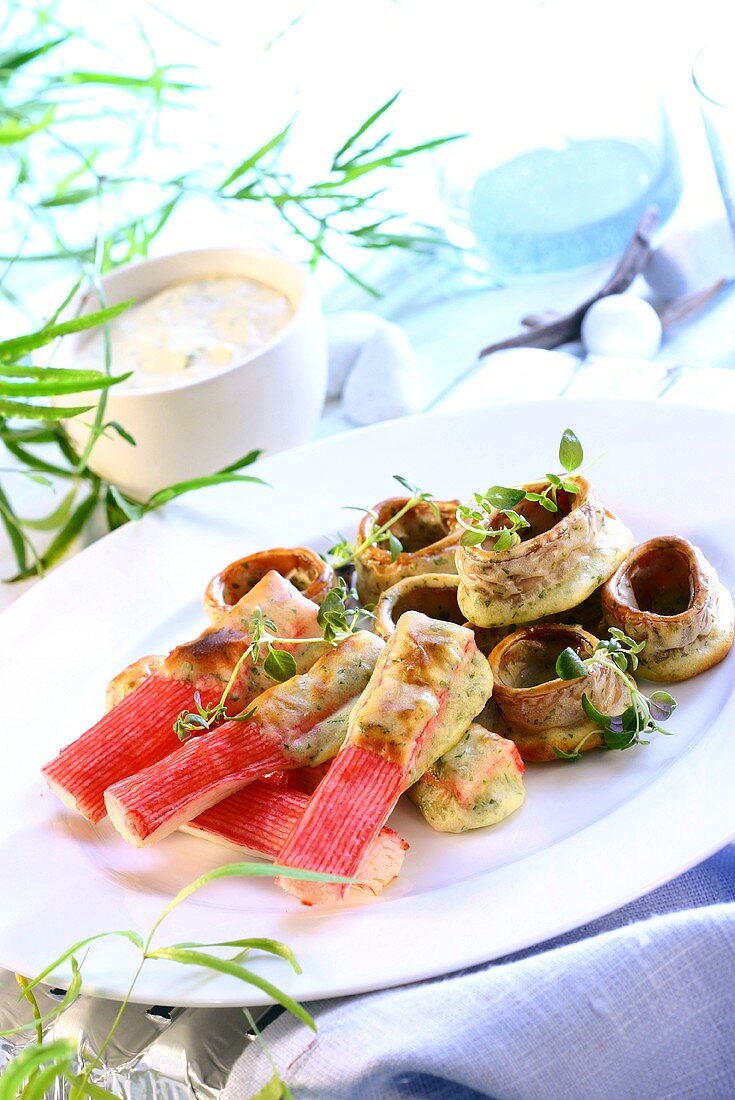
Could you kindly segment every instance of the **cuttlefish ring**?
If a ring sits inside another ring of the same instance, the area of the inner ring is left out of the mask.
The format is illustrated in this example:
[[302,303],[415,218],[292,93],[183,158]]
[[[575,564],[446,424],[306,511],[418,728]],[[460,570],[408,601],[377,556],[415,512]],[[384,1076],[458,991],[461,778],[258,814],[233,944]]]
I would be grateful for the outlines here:
[[[460,577],[459,604],[467,619],[478,626],[491,627],[532,622],[577,606],[610,577],[634,544],[632,534],[616,516],[604,508],[592,484],[580,476],[572,479],[580,489],[576,495],[559,489],[556,498],[558,512],[548,512],[536,502],[524,500],[515,508],[531,525],[519,532],[523,541],[509,549],[496,552],[481,545],[459,547],[456,554],[456,568]],[[490,515],[490,525],[498,530],[508,522],[504,514],[496,511]],[[524,486],[527,491],[540,494],[547,486],[545,480]]]
[[375,609],[375,631],[387,641],[395,631],[398,620],[403,613],[410,610],[422,612],[432,618],[465,625],[465,618],[458,605],[457,597],[459,578],[456,574],[427,573],[414,576],[405,577],[381,593]]
[[254,553],[233,562],[212,578],[206,590],[204,598],[204,609],[210,619],[215,620],[232,607],[260,581],[272,569],[289,581],[309,599],[318,604],[322,603],[328,591],[336,585],[336,577],[333,569],[313,551],[304,547],[290,548],[274,548]]
[[[400,542],[403,548],[393,561],[391,552],[384,544],[368,546],[359,556],[356,563],[359,594],[363,603],[375,603],[382,592],[403,578],[428,573],[456,574],[455,555],[462,531],[455,516],[459,500],[419,502],[391,526],[390,531]],[[372,509],[373,515],[365,514],[358,528],[357,545],[362,545],[369,537],[374,522],[381,527],[400,511],[410,500],[406,497],[394,497],[380,502]]]
[[688,679],[720,662],[732,648],[735,613],[731,594],[720,582],[717,573],[698,548],[682,537],[662,536],[650,540],[636,547],[602,589],[603,614],[608,625],[617,627],[645,646],[638,659],[641,675],[656,681],[679,681]]
[[555,748],[565,752],[590,750],[604,745],[602,730],[585,714],[581,698],[585,693],[599,712],[616,715],[622,713],[630,703],[629,691],[609,666],[595,663],[589,666],[587,675],[571,680],[558,679],[555,668],[558,655],[569,646],[584,660],[592,656],[597,642],[594,636],[580,628],[548,623],[521,629],[502,640],[491,652],[489,660],[494,679],[493,700],[503,720],[503,733],[515,742],[524,761],[543,762],[558,759]]

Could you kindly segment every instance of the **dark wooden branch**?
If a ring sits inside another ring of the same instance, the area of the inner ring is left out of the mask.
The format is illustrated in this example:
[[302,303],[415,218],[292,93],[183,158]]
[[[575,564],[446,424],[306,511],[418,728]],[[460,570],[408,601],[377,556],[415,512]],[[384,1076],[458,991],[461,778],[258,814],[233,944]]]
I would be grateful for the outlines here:
[[625,291],[640,272],[644,269],[653,250],[651,237],[658,223],[658,209],[651,206],[643,215],[627,248],[611,275],[598,292],[583,302],[573,311],[547,323],[532,328],[511,338],[489,345],[480,351],[479,359],[499,350],[517,347],[527,347],[551,349],[579,338],[582,319],[591,305],[600,298]]
[[689,295],[671,300],[657,309],[658,314],[664,329],[670,328],[682,322],[700,310],[719,294],[719,293],[728,283],[728,279],[722,278],[707,288]]

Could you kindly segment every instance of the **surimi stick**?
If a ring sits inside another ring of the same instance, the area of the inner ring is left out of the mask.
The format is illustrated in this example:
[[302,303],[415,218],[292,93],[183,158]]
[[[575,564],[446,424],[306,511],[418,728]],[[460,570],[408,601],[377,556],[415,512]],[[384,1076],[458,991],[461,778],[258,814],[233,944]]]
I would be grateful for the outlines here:
[[[252,855],[274,859],[303,814],[309,802],[309,796],[305,793],[280,787],[265,781],[256,781],[210,808],[181,829],[185,832],[233,847]],[[357,872],[355,885],[376,895],[398,875],[409,844],[392,829],[384,828],[369,849]],[[303,881],[303,899],[307,904],[319,901],[319,892],[323,884]]]
[[77,740],[62,750],[57,757],[43,768],[43,775],[49,787],[60,799],[67,808],[81,814],[94,824],[106,815],[104,789],[118,779],[146,767],[169,752],[176,739],[171,726],[177,714],[191,703],[192,685],[188,682],[151,675]]
[[[408,611],[399,619],[397,627],[379,659],[369,684],[351,714],[345,743],[310,801],[306,811],[278,857],[279,864],[353,877],[373,840],[377,836],[401,793],[457,741],[486,703],[492,691],[492,676],[487,659],[478,652],[472,631],[458,625],[431,619],[419,612]],[[302,882],[283,878],[277,881],[285,890],[307,901]],[[344,886],[322,884],[319,900],[335,900],[344,894]]]
[[309,671],[274,686],[256,698],[251,722],[230,721],[200,736],[150,766],[112,785],[105,793],[105,802],[112,824],[126,840],[138,846],[162,838],[209,807],[269,771],[293,769],[325,763],[337,754],[346,733],[349,713],[368,682],[385,643],[375,635],[359,630],[321,658]]
[[[63,748],[57,757],[42,769],[47,783],[67,807],[96,822],[105,816],[104,792],[107,787],[163,758],[177,745],[173,724],[179,712],[192,706],[194,690],[200,690],[204,704],[217,702],[237,660],[249,643],[248,624],[256,607],[276,622],[280,637],[312,637],[322,634],[317,621],[318,608],[277,573],[268,573],[234,608],[192,642],[174,649],[158,670],[73,743]],[[256,669],[248,661],[230,696],[232,706],[240,709],[271,683],[260,668]],[[304,671],[327,648],[325,642],[290,646],[286,643],[281,648],[292,650],[299,671]]]

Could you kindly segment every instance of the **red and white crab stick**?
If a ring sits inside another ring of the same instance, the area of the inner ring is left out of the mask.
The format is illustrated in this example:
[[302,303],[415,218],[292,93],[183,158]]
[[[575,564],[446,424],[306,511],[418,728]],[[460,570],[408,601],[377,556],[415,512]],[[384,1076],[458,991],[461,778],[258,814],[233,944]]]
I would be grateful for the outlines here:
[[126,840],[138,846],[162,838],[209,807],[267,772],[317,765],[334,758],[345,737],[349,714],[368,682],[385,643],[375,635],[359,630],[318,660],[309,671],[273,686],[255,699],[252,721],[227,721],[215,730],[190,739],[185,746],[111,786],[105,793],[105,802],[112,824]]
[[[225,844],[249,854],[274,860],[303,815],[309,802],[309,793],[295,789],[288,789],[270,782],[258,780],[208,809],[193,821],[183,826],[182,830],[198,837]],[[383,828],[370,847],[357,870],[355,886],[377,896],[399,873],[409,844],[393,829]],[[307,904],[311,899],[311,890],[323,884],[304,881],[302,885],[302,900]]]
[[[369,684],[351,714],[345,742],[277,860],[283,865],[353,877],[400,796],[431,764],[455,744],[490,697],[493,680],[487,659],[478,650],[471,629],[433,619],[411,610],[401,615],[395,632],[381,654]],[[284,889],[310,903],[340,899],[347,888],[341,885],[305,883],[284,878],[277,880]]]
[[[250,643],[249,623],[256,608],[276,623],[279,637],[295,638],[321,636],[317,620],[318,607],[276,572],[270,572],[238,603],[196,639],[173,650],[156,673],[151,676],[73,743],[63,748],[57,757],[42,769],[47,783],[66,806],[96,823],[105,816],[104,791],[110,785],[150,765],[170,753],[177,743],[172,726],[179,712],[192,707],[194,690],[200,690],[203,703],[216,703],[240,655]],[[231,705],[241,710],[270,683],[261,668],[247,661],[230,696]],[[281,646],[292,652],[299,671],[305,671],[325,650],[326,642]]]

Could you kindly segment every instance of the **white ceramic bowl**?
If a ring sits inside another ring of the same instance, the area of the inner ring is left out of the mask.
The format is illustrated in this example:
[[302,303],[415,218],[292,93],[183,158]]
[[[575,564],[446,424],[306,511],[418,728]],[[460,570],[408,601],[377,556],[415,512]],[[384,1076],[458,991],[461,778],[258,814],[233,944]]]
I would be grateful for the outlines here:
[[[282,292],[290,301],[294,314],[275,338],[239,363],[204,378],[155,388],[126,391],[112,386],[108,396],[105,420],[118,422],[137,440],[134,448],[114,433],[99,438],[92,452],[90,468],[136,498],[143,499],[168,484],[218,471],[256,447],[272,453],[306,442],[314,431],[325,399],[327,376],[326,342],[322,312],[314,283],[305,270],[279,255],[254,249],[235,247],[188,251],[124,266],[102,279],[107,305],[131,298],[144,299],[179,281],[210,277],[239,275],[251,277]],[[54,361],[57,366],[72,366],[89,333],[66,336],[57,345]],[[78,419],[64,422],[71,438],[81,448],[88,438],[88,428]],[[97,293],[88,293],[81,304],[82,314],[99,308]],[[58,403],[79,404],[84,395],[73,395]]]

